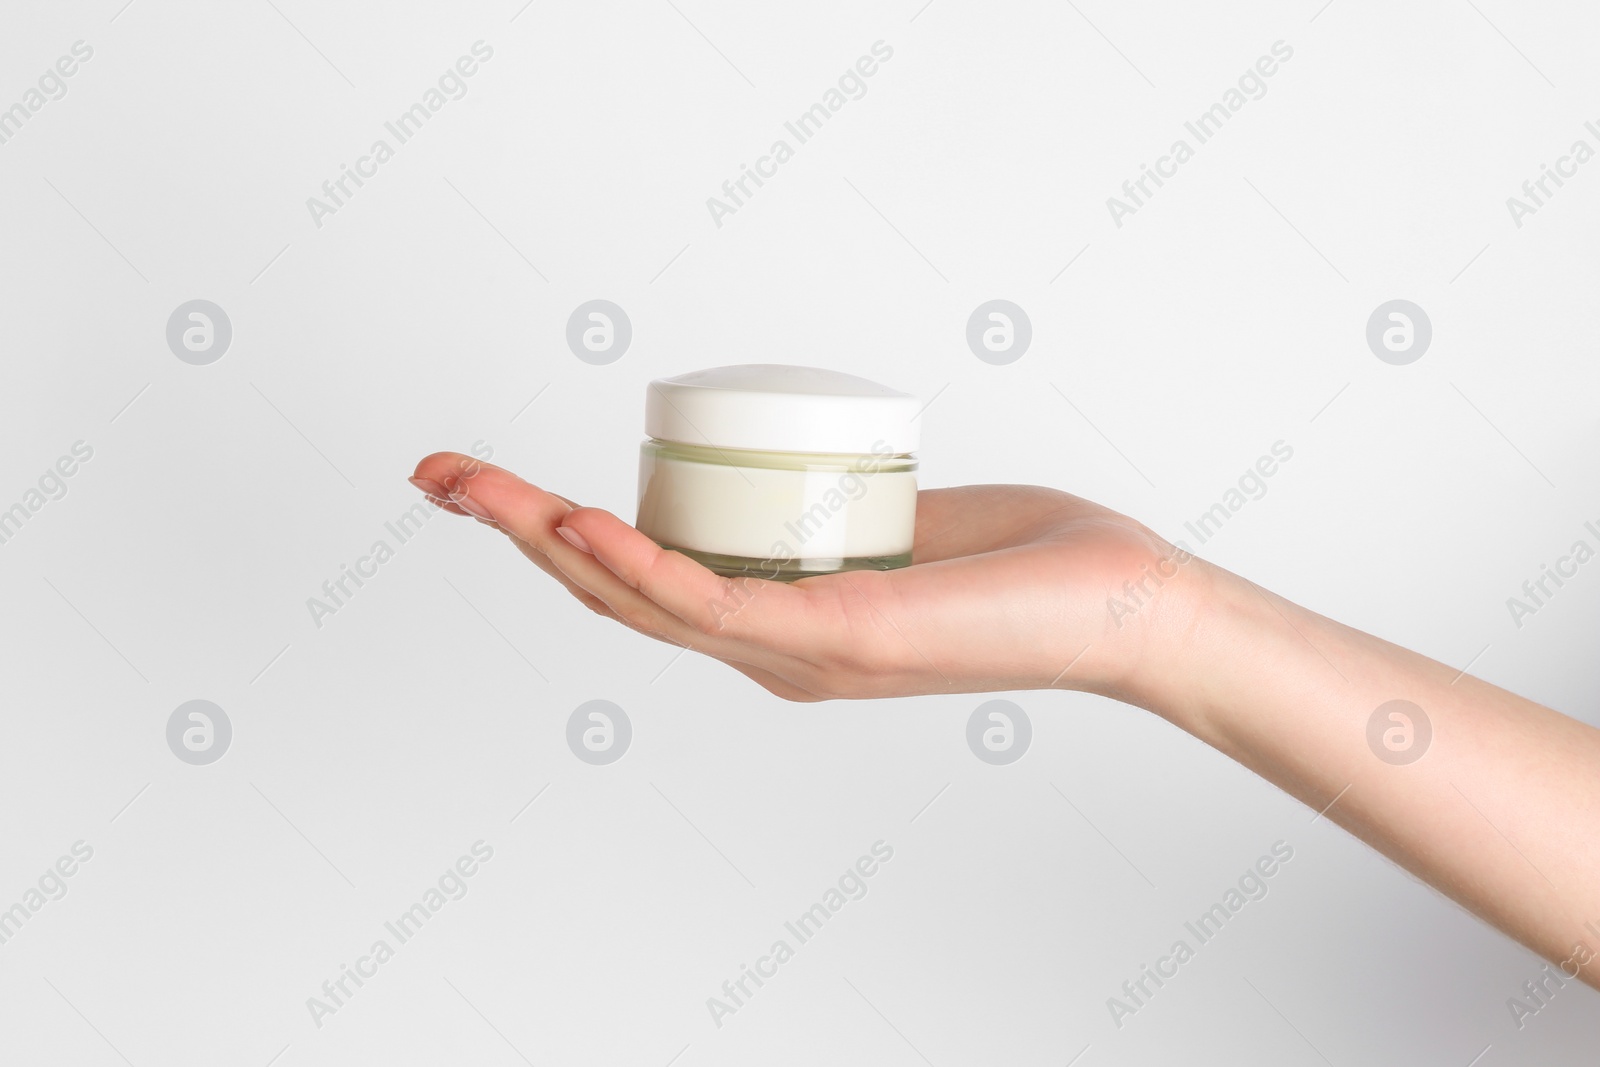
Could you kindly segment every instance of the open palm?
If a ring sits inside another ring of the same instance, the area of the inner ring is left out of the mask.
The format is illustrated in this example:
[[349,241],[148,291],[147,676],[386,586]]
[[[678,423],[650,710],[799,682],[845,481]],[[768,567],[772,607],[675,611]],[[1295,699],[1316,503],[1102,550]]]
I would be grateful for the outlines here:
[[1183,554],[1134,520],[1063,492],[1038,486],[985,485],[921,491],[918,497],[912,567],[891,571],[854,571],[785,582],[719,576],[680,553],[667,551],[610,512],[578,505],[493,466],[448,451],[428,456],[418,466],[412,482],[446,508],[491,523],[586,606],[641,633],[718,658],[777,695],[794,700],[1068,687],[1115,693],[1138,664],[1149,623],[1167,607],[1159,593],[1162,583],[1176,576]]

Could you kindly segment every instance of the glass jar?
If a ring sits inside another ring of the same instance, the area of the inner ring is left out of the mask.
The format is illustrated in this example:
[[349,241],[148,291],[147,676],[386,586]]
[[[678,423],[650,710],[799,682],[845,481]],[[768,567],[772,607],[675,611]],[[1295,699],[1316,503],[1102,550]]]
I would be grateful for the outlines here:
[[641,446],[637,527],[663,547],[682,552],[719,574],[783,580],[860,569],[893,569],[911,564],[917,493],[916,420],[921,410],[915,398],[855,376],[813,368],[749,364],[708,370],[652,382],[647,393],[645,442]]

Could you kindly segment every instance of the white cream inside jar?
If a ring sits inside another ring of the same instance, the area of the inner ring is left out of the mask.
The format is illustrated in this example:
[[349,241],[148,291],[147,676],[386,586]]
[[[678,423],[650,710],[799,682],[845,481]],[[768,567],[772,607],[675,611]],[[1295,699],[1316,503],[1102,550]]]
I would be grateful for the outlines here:
[[916,506],[917,399],[853,375],[815,368],[761,364],[716,368],[651,382],[646,396],[646,440],[641,447],[637,527],[663,547],[680,551],[721,574],[783,579],[861,569],[890,569],[910,565]]

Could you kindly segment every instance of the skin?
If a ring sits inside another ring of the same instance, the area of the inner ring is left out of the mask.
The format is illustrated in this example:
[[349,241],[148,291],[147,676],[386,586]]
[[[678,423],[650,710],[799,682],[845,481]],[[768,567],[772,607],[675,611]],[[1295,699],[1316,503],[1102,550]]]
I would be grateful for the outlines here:
[[[715,657],[780,697],[797,701],[1056,688],[1095,692],[1150,710],[1261,775],[1570,974],[1600,987],[1600,731],[1442,664],[1306,610],[1171,545],[1135,520],[1057,490],[1034,486],[972,486],[920,492],[911,568],[817,576],[790,583],[720,577],[679,553],[663,550],[618,517],[545,491],[504,470],[448,451],[424,458],[411,481],[442,507],[492,526],[586,606],[641,633]],[[1399,698],[1421,707],[1433,731],[1423,757],[1408,764],[1389,763],[1368,746],[1368,722],[1380,705]]]

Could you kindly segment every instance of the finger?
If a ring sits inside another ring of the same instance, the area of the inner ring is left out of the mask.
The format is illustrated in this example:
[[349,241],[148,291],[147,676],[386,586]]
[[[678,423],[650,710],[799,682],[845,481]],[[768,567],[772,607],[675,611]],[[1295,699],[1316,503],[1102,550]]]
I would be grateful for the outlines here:
[[645,535],[604,510],[582,507],[565,514],[563,527],[575,531],[597,560],[622,582],[681,621],[695,633],[727,639],[759,649],[792,653],[796,637],[806,634],[809,616],[808,597],[801,586],[755,578],[731,578],[718,575],[680,552],[664,550]]
[[[408,480],[437,504],[456,514],[477,517],[449,498],[472,502],[485,511],[487,506],[472,497],[473,478],[491,467],[472,457],[452,452],[431,454],[418,464],[417,473]],[[501,529],[523,555],[566,588],[569,593],[593,611],[614,619],[618,618],[604,602],[579,586],[558,568],[544,550],[507,529]],[[560,513],[577,505],[558,494],[544,494],[562,504],[561,510],[550,506],[544,501],[539,501],[551,522],[558,521]],[[543,492],[517,477],[516,482],[538,492]],[[479,495],[483,495],[488,482],[478,483]],[[496,466],[495,472],[515,478]]]
[[[473,514],[498,526],[535,563],[541,555],[568,580],[562,583],[576,596],[579,589],[605,606],[611,616],[644,634],[681,645],[693,645],[700,636],[682,621],[621,581],[617,576],[587,552],[580,551],[556,531],[562,519],[573,509],[566,501],[497,466],[454,453],[436,453],[419,463],[417,477],[437,480],[450,491],[452,499]],[[591,601],[580,596],[580,600],[593,609]]]
[[[533,562],[563,585],[571,595],[597,614],[626,624],[606,603],[578,585],[557,567],[542,552],[513,535],[507,537]],[[749,664],[730,659],[719,659],[718,661],[747,677],[766,690],[783,699],[796,702],[815,702],[823,699],[798,685],[770,672]],[[689,650],[716,659],[703,651],[690,645]]]
[[482,461],[470,456],[452,452],[438,452],[425,457],[407,480],[426,495],[434,504],[454,514],[487,521],[484,517],[472,510],[470,504],[463,508],[462,499],[467,493],[465,481],[484,467]]
[[[750,679],[763,688],[783,699],[796,702],[815,702],[823,699],[800,686],[769,671],[734,659],[721,659],[696,646],[687,646],[688,650],[718,661]],[[623,622],[607,604],[574,582],[539,551],[516,537],[508,535],[526,556],[567,588],[568,592],[598,614]]]
[[443,486],[421,478],[411,477],[407,480],[415,487],[424,493],[426,499],[436,507],[454,514],[471,517],[469,513],[465,511],[458,505],[449,499],[449,492]]
[[620,622],[624,622],[605,602],[580,586],[559,569],[550,558],[537,548],[511,534],[506,534],[508,538],[524,556],[564,587],[569,594],[596,614]]
[[[455,464],[448,464],[431,456],[418,465],[417,473],[407,479],[409,483],[422,492],[432,504],[454,514],[474,517],[449,498],[452,494],[441,479],[449,479],[455,472]],[[454,456],[454,453],[442,453],[435,456]]]

